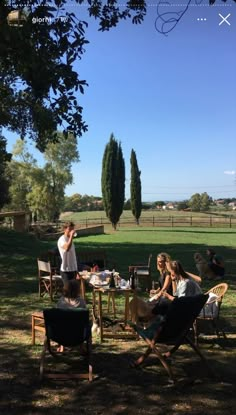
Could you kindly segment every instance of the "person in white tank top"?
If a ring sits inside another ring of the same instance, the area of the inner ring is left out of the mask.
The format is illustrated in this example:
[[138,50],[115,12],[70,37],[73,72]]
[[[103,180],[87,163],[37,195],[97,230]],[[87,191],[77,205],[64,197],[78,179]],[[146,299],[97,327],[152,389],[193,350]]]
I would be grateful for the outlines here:
[[74,233],[75,235],[74,222],[66,222],[63,227],[64,234],[59,238],[57,243],[61,258],[61,264],[60,273],[62,277],[64,283],[69,280],[76,278],[78,268],[76,255],[75,248],[73,241]]

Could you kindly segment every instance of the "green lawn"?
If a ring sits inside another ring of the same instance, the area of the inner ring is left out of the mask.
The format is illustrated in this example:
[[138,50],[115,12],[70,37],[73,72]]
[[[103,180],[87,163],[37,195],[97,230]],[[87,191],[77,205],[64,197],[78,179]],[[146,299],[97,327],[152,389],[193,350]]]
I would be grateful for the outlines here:
[[[110,263],[115,265],[116,268],[124,278],[128,278],[128,266],[133,263],[143,263],[147,262],[149,254],[153,253],[152,264],[152,271],[153,279],[157,279],[156,264],[156,255],[160,252],[164,251],[169,253],[173,259],[179,259],[183,264],[185,269],[191,272],[197,272],[192,258],[195,251],[201,252],[204,256],[207,247],[214,247],[225,259],[227,272],[226,279],[230,284],[233,283],[236,275],[236,231],[231,229],[193,228],[136,228],[124,228],[102,235],[88,236],[75,239],[75,243],[77,251],[96,249],[102,248],[106,250]],[[17,293],[14,289],[16,285],[27,292],[37,295],[37,273],[36,260],[40,253],[47,250],[48,248],[56,245],[56,241],[45,242],[37,240],[34,236],[17,233],[13,231],[1,230],[0,235],[1,252],[0,257],[0,270],[1,280],[6,281],[12,281],[12,294]],[[37,297],[33,301],[37,301]]]
[[[40,310],[50,305],[49,299],[38,299],[37,270],[36,259],[40,253],[55,245],[56,241],[44,242],[38,240],[33,236],[0,229],[0,273],[1,295],[0,301],[1,309],[1,336],[0,343],[2,372],[0,379],[0,394],[5,397],[0,405],[0,413],[17,414],[43,414],[50,409],[50,415],[74,414],[81,400],[85,409],[75,413],[105,414],[112,413],[116,414],[153,413],[162,415],[161,408],[166,408],[165,413],[172,413],[172,409],[179,398],[179,393],[171,390],[171,399],[168,393],[164,402],[158,391],[151,386],[164,384],[166,380],[165,372],[159,368],[158,373],[149,371],[135,375],[127,369],[127,351],[132,346],[133,354],[140,345],[136,343],[128,344],[112,342],[108,345],[95,344],[95,366],[102,379],[90,385],[83,384],[77,385],[72,382],[65,384],[60,383],[56,385],[48,383],[43,387],[39,387],[37,381],[41,345],[31,346],[31,313],[35,310]],[[185,228],[141,228],[136,227],[119,229],[103,235],[82,237],[75,240],[77,251],[102,248],[106,250],[109,258],[115,265],[123,277],[127,277],[128,265],[139,262],[146,262],[149,254],[153,253],[152,268],[153,279],[157,278],[155,261],[157,253],[163,251],[170,253],[173,259],[179,259],[187,270],[196,272],[193,260],[193,253],[198,251],[204,254],[207,247],[214,247],[225,259],[227,272],[225,281],[229,283],[229,289],[223,303],[222,314],[228,333],[235,333],[235,316],[236,236],[236,231],[231,229]],[[193,404],[189,403],[190,407],[189,412],[194,413],[195,404],[204,398],[206,402],[201,408],[207,408],[208,415],[217,414],[213,410],[217,404],[221,410],[217,415],[224,412],[223,408],[225,403],[223,396],[216,394],[214,382],[210,393],[216,402],[213,407],[204,387],[189,391]],[[230,348],[225,352],[217,349],[207,350],[214,362],[223,367],[228,367],[227,374],[223,375],[223,381],[232,381],[235,353],[235,348]],[[115,408],[113,412],[106,412],[109,404],[100,401],[98,391],[112,384],[109,390],[108,401],[123,402],[124,410]],[[146,402],[148,395],[149,408],[139,412],[138,397]],[[209,289],[209,283],[203,282],[203,290]],[[142,381],[150,383],[145,390],[145,396]],[[114,371],[117,358],[120,371]],[[176,414],[185,414],[183,406]],[[140,386],[136,385],[135,381],[140,382]],[[228,359],[232,362],[227,366]],[[162,396],[166,395],[163,388]]]
[[228,274],[236,275],[236,231],[228,229],[196,228],[163,228],[159,229],[155,228],[136,228],[122,228],[104,235],[89,236],[80,238],[76,242],[78,249],[104,248],[108,253],[109,257],[114,259],[119,269],[122,273],[127,274],[128,265],[132,263],[147,262],[149,253],[153,253],[152,268],[154,277],[156,273],[156,267],[155,258],[158,253],[164,251],[169,253],[173,259],[179,259],[189,271],[196,272],[193,257],[194,252],[200,252],[205,256],[206,247],[214,247],[225,259]]

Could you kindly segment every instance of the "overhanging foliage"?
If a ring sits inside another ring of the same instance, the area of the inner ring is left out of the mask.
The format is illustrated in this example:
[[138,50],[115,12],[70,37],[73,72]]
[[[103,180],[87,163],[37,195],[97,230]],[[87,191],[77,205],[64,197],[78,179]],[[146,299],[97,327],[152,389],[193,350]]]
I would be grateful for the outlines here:
[[[41,0],[13,1],[6,0],[1,2],[0,10],[0,127],[5,127],[17,133],[23,138],[27,135],[37,143],[37,147],[43,151],[49,141],[55,141],[57,137],[54,133],[59,127],[66,134],[70,131],[76,136],[80,136],[88,129],[82,118],[82,108],[78,101],[78,92],[84,94],[84,88],[87,84],[74,69],[74,63],[80,59],[85,51],[84,47],[88,42],[85,37],[86,22],[81,20],[71,11],[66,0]],[[100,30],[108,30],[112,27],[116,26],[121,19],[132,18],[134,23],[140,23],[145,15],[145,2],[139,0],[134,2],[130,1],[123,7],[119,7],[117,1],[110,1],[106,3],[102,1],[88,1],[88,11],[90,16],[99,19]],[[23,24],[11,26],[7,18],[12,9],[25,11],[27,17]],[[81,0],[73,0],[79,4],[85,3]]]

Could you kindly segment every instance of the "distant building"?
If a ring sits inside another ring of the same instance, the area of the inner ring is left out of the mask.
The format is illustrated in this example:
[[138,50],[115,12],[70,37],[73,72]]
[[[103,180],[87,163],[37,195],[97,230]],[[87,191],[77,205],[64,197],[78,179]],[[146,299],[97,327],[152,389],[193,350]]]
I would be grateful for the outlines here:
[[174,204],[170,202],[171,203],[167,203],[166,207],[168,208],[166,209],[174,209],[175,208]]
[[215,202],[217,206],[220,205],[224,205],[225,204],[225,200],[223,199],[218,199],[216,200],[215,201]]
[[169,210],[175,209],[175,205],[171,202],[167,203],[167,204],[162,206],[162,209],[164,210],[168,209],[167,210],[171,209]]
[[228,207],[232,208],[232,210],[236,210],[236,202],[230,202],[228,205]]

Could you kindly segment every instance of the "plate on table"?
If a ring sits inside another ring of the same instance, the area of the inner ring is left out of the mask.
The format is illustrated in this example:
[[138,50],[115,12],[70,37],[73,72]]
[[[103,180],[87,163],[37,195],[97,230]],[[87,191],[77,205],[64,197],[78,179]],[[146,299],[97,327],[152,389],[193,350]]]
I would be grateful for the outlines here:
[[79,272],[79,275],[85,280],[90,280],[91,277],[90,273],[86,272],[86,274],[83,270],[82,272]]
[[109,283],[101,281],[102,282],[96,283],[95,283],[92,285],[96,288],[109,288]]

